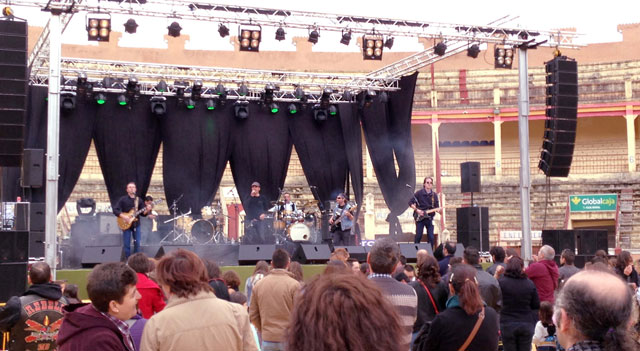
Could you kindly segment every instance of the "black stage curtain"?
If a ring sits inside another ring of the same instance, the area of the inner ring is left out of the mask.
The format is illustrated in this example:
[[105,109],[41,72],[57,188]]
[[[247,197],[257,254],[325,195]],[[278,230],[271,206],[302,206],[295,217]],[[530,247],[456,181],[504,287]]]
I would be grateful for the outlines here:
[[341,125],[351,183],[354,193],[355,201],[359,206],[355,215],[355,229],[356,233],[360,238],[360,229],[356,222],[362,208],[364,187],[363,176],[362,140],[360,123],[357,104],[340,104],[339,108]]
[[190,209],[195,213],[199,213],[202,207],[210,204],[220,184],[229,157],[229,144],[231,139],[230,126],[234,121],[233,104],[228,102],[223,106],[219,103],[214,111],[207,111],[201,103],[195,110],[190,111],[167,102],[168,113],[161,118],[161,127],[163,139],[163,174],[165,193],[169,204],[183,196],[177,204],[180,212],[186,213]]
[[[269,202],[278,199],[279,189],[283,188],[291,154],[292,144],[287,125],[290,118],[283,108],[279,113],[273,115],[263,104],[251,103],[249,107],[249,117],[244,120],[237,119],[232,111],[226,114],[232,118],[231,128],[233,136],[230,147],[231,151],[229,159],[234,181],[242,201],[250,194],[251,182],[258,181],[261,185],[261,193]],[[301,117],[296,115],[295,119]]]
[[[386,105],[375,98],[370,107],[363,108],[361,117],[364,134],[372,162],[385,202],[391,211],[388,220],[391,228],[399,228],[397,216],[404,212],[415,187],[415,164],[411,133],[411,115],[417,72],[412,75],[403,77],[400,82],[400,90],[389,94],[389,98]],[[396,162],[399,170],[396,174]]]

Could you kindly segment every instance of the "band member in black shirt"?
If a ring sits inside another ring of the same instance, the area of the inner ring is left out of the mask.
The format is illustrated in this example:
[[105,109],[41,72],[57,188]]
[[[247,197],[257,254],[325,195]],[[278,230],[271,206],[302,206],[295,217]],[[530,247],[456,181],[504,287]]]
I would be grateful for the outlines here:
[[420,243],[425,226],[427,229],[427,241],[433,248],[434,244],[434,227],[432,221],[436,211],[427,214],[427,210],[438,209],[440,205],[437,194],[432,190],[433,186],[433,178],[429,177],[425,177],[423,184],[423,189],[417,191],[409,201],[409,205],[414,211],[414,217],[416,220],[416,234],[414,243]]
[[129,182],[126,188],[127,194],[121,197],[113,208],[114,215],[122,219],[127,223],[132,225],[129,228],[123,231],[123,244],[126,258],[130,257],[131,251],[130,243],[132,236],[134,241],[134,253],[140,252],[141,233],[138,227],[139,221],[129,213],[133,209],[144,210],[141,215],[146,216],[151,210],[151,204],[145,205],[145,203],[140,197],[136,196],[136,184],[133,182]]
[[260,241],[257,243],[264,243],[267,241],[265,236],[266,234],[266,224],[264,220],[269,207],[269,203],[264,196],[260,195],[260,182],[252,182],[250,195],[245,199],[244,204],[246,216],[245,217],[245,237],[247,234],[255,236],[249,240]]

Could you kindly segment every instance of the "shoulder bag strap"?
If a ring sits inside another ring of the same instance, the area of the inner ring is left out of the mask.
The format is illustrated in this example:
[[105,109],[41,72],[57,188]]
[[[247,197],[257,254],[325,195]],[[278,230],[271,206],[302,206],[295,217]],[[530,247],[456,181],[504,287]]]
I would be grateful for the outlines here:
[[458,351],[465,351],[476,335],[480,327],[485,316],[485,311],[484,306],[478,316],[478,319],[475,324],[474,327],[468,337],[464,343],[459,349]]
[[423,282],[419,280],[419,282],[426,291],[428,295],[433,307],[436,314],[440,313],[439,312],[434,300],[432,296],[432,295],[429,290]]

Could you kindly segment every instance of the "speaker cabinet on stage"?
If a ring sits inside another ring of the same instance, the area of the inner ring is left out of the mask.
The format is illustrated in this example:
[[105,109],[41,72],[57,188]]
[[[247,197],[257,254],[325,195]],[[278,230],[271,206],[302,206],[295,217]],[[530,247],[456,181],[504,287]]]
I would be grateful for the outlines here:
[[430,244],[399,244],[401,254],[407,259],[407,262],[415,263],[417,260],[417,251],[423,249],[428,251],[429,255],[433,256],[433,250]]
[[489,234],[488,230],[482,230],[482,236],[480,231],[471,231],[468,230],[464,231],[457,231],[457,241],[462,243],[466,247],[470,246],[475,248],[482,252],[486,252],[490,250],[489,241]]
[[292,260],[304,264],[310,263],[321,264],[327,263],[330,257],[331,253],[330,249],[328,245],[307,245],[299,244],[299,246],[292,257]]
[[588,230],[576,230],[576,237],[578,245],[578,255],[594,255],[596,251],[601,250],[608,251],[607,230]]
[[256,263],[261,260],[267,261],[271,261],[273,254],[276,249],[276,245],[270,244],[268,245],[241,245],[239,250],[238,259],[240,265],[251,265]]
[[360,262],[366,262],[367,258],[368,251],[366,247],[362,246],[336,246],[335,245],[334,250],[338,248],[344,248],[349,254],[350,258],[356,259]]
[[45,232],[41,231],[30,231],[29,234],[29,248],[28,246],[29,257],[45,257]]
[[29,255],[29,231],[0,231],[0,263],[8,263],[27,262]]
[[479,231],[482,226],[483,231],[484,230],[488,231],[489,225],[489,220],[488,207],[462,207],[456,209],[457,231]]
[[461,176],[461,192],[464,193],[477,192],[481,192],[481,169],[480,162],[465,162],[460,164]]
[[0,263],[0,277],[2,277],[2,287],[0,290],[0,302],[7,302],[11,296],[20,296],[25,292],[27,285],[27,262],[22,262]]
[[548,245],[552,247],[556,253],[556,254],[560,255],[564,249],[568,249],[575,252],[576,244],[575,230],[542,230],[542,245]]
[[162,245],[159,249],[155,255],[155,258],[158,259],[175,251],[179,249],[182,249],[194,252],[195,250],[193,245]]
[[2,19],[0,23],[0,167],[20,167],[22,159],[25,124],[25,116],[27,92],[27,22],[23,21]]
[[81,263],[83,268],[91,268],[98,264],[102,263],[113,262],[120,262],[124,261],[124,251],[122,246],[88,246],[84,249]]
[[28,206],[30,207],[29,211],[29,215],[30,231],[43,232],[45,231],[45,223],[46,219],[45,214],[45,203],[39,203],[33,202]]
[[24,149],[21,171],[21,187],[25,187],[38,188],[42,187],[44,178],[44,149]]

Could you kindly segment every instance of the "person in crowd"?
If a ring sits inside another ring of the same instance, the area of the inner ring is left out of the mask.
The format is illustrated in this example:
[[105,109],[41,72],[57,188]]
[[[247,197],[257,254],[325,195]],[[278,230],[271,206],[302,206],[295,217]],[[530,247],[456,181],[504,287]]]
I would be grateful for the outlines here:
[[508,248],[504,251],[506,251],[506,255],[505,262],[509,260],[508,259],[515,256],[520,257],[520,255],[518,251],[514,248]]
[[358,274],[331,274],[320,275],[307,284],[297,300],[291,315],[291,321],[286,333],[286,350],[323,351],[359,350],[376,351],[405,351],[409,349],[402,346],[402,331],[399,318],[395,312],[394,307],[384,296],[375,284]]
[[371,273],[370,265],[366,262],[361,264],[360,265],[360,273],[366,277],[368,277]]
[[215,295],[219,298],[230,302],[230,298],[229,291],[227,285],[224,280],[220,277],[221,273],[220,269],[217,263],[210,260],[204,260],[203,262],[206,268],[208,277],[208,282],[209,286],[213,289]]
[[536,347],[536,351],[557,351],[559,345],[557,341],[556,328],[552,320],[553,314],[553,305],[547,301],[540,302],[540,307],[538,314],[539,319],[536,324],[532,342]]
[[78,297],[78,285],[76,284],[67,284],[63,292],[63,295],[69,304],[75,304],[82,303],[82,302]]
[[271,351],[284,350],[284,332],[289,324],[291,313],[293,309],[294,299],[300,288],[300,283],[290,276],[286,269],[287,269],[290,263],[290,258],[288,252],[282,249],[278,249],[273,252],[271,264],[272,268],[269,274],[259,281],[253,288],[252,296],[250,306],[250,319],[253,324],[262,338],[262,349],[266,351]]
[[599,271],[586,270],[578,273],[571,277],[559,292],[554,308],[554,319],[560,344],[568,351],[625,351],[638,350],[629,332],[630,320],[632,316],[632,297],[631,290],[623,280],[611,273]]
[[601,250],[597,250],[594,254],[594,257],[603,258],[601,259],[608,260],[609,258],[607,252],[605,250],[599,249]]
[[222,278],[226,284],[228,289],[229,296],[233,293],[239,291],[239,287],[241,283],[241,280],[238,274],[233,270],[228,270],[223,273]]
[[419,267],[424,259],[429,256],[430,256],[427,250],[423,249],[421,249],[416,252],[416,267]]
[[29,287],[20,297],[16,296],[9,298],[5,305],[0,307],[0,332],[10,332],[8,345],[8,350],[54,350],[56,346],[56,337],[63,315],[62,309],[68,302],[63,296],[60,286],[51,282],[51,270],[47,262],[37,262],[32,264],[28,275]]
[[150,318],[144,329],[141,345],[141,351],[178,350],[256,350],[257,348],[252,334],[246,309],[239,305],[217,298],[209,284],[209,277],[204,264],[196,254],[187,250],[179,249],[159,260],[156,269],[159,284],[168,296],[168,303],[164,310]]
[[92,350],[102,351],[113,350],[135,351],[135,347],[128,324],[124,322],[135,316],[137,312],[137,302],[141,297],[136,288],[137,277],[136,272],[122,262],[114,262],[96,265],[87,278],[87,292],[91,303],[71,305],[64,307],[65,315],[57,339],[59,351]]
[[408,282],[411,282],[416,280],[415,269],[411,264],[405,264],[404,267],[404,273],[408,279],[407,283]]
[[502,294],[502,308],[500,312],[500,327],[504,349],[508,351],[530,351],[532,339],[534,332],[536,320],[534,318],[534,312],[540,308],[540,302],[536,288],[534,284],[524,273],[524,263],[522,259],[518,257],[512,257],[506,265],[504,276],[499,279],[499,283]]
[[455,243],[447,242],[443,245],[443,252],[444,258],[439,261],[439,272],[441,276],[444,276],[447,272],[449,268],[449,264],[452,257],[453,258],[456,251],[456,248]]
[[141,296],[138,306],[143,318],[148,319],[155,313],[159,312],[166,306],[164,294],[158,285],[147,277],[147,273],[149,273],[150,263],[146,254],[140,252],[131,255],[127,261],[127,265],[135,271],[137,275],[137,280],[136,287]]
[[[231,301],[229,302],[235,303],[240,305],[244,308],[248,310],[248,299],[246,295],[244,293],[240,292],[234,292],[230,297]],[[261,344],[259,336],[255,327],[250,322],[251,331],[256,345],[260,345]],[[260,350],[259,346],[257,350]]]
[[263,260],[257,262],[252,275],[247,278],[245,284],[245,290],[247,297],[247,303],[250,304],[251,297],[252,291],[253,286],[269,272],[269,266],[267,262]]
[[415,291],[411,286],[399,282],[392,278],[391,276],[399,260],[400,251],[397,243],[389,237],[385,237],[375,241],[368,254],[367,261],[371,268],[372,273],[369,277],[381,290],[383,294],[391,303],[394,307],[400,318],[402,330],[402,336],[400,345],[403,350],[407,350],[410,348],[413,326],[417,317],[417,296]]
[[540,301],[548,301],[552,303],[554,302],[554,293],[558,286],[558,276],[559,278],[558,268],[554,260],[555,251],[550,245],[545,245],[540,248],[537,256],[534,256],[534,260],[538,260],[529,265],[525,272],[530,280],[533,281],[537,289]]
[[505,263],[506,253],[504,249],[500,246],[492,246],[489,252],[492,258],[493,264],[485,270],[485,271],[493,276],[494,274],[495,276],[496,268],[499,266],[505,267]]
[[128,325],[131,336],[135,346],[135,350],[140,350],[141,341],[144,328],[148,320],[142,317],[141,313],[137,313],[136,315],[124,322]]
[[629,251],[621,251],[617,258],[617,262],[614,268],[614,272],[619,276],[633,288],[633,292],[638,286],[638,275],[633,264],[633,259]]
[[448,283],[449,291],[451,295],[446,304],[447,308],[436,316],[430,325],[425,323],[415,342],[414,350],[427,351],[439,350],[444,351],[456,350],[477,351],[496,351],[498,347],[499,324],[498,319],[498,313],[491,307],[484,305],[476,279],[478,270],[468,264],[459,264],[452,267]]
[[330,256],[330,260],[339,260],[346,263],[349,260],[350,256],[349,252],[344,248],[336,248],[332,253]]
[[294,279],[301,283],[303,282],[304,278],[302,267],[302,265],[298,262],[291,262],[288,268],[289,273],[290,272]]
[[413,326],[412,343],[425,323],[431,322],[437,314],[445,310],[449,292],[446,283],[442,281],[439,272],[439,265],[435,258],[431,256],[426,256],[418,267],[418,272],[417,279],[409,284],[416,290],[417,298],[417,319]]
[[500,312],[502,305],[502,293],[498,282],[495,277],[484,271],[479,263],[480,258],[478,249],[471,246],[465,248],[463,255],[463,262],[473,267],[478,271],[476,277],[481,296],[487,305],[491,307],[498,312]]
[[360,271],[360,263],[357,259],[351,258],[348,261],[349,266],[354,273],[359,273]]
[[64,291],[65,291],[68,281],[65,279],[60,279],[53,281],[53,283],[61,287],[61,291],[62,291],[64,295]]
[[332,260],[328,262],[323,272],[323,274],[345,273],[349,273],[350,271],[349,267],[342,261],[338,260]]
[[574,265],[575,258],[575,254],[573,250],[568,249],[564,249],[561,254],[560,261],[562,266],[558,269],[559,279],[558,277],[559,282],[558,286],[561,287],[564,283],[567,280],[576,273],[581,270]]

